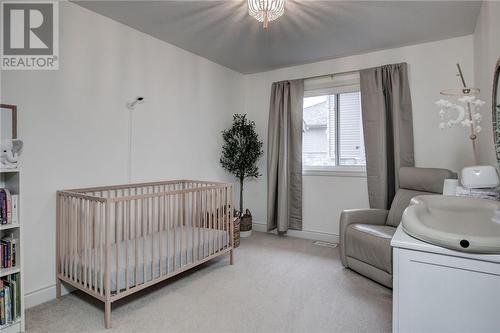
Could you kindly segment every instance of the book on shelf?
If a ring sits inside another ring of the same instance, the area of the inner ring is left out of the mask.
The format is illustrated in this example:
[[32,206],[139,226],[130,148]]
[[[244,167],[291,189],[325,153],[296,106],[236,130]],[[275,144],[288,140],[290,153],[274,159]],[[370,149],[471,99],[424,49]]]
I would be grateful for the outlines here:
[[12,194],[8,189],[4,188],[0,188],[0,224],[4,225],[7,224],[13,224],[18,223],[18,204],[19,198],[17,194]]
[[11,223],[13,224],[17,224],[18,222],[18,210],[19,196],[16,194],[12,194],[11,197]]
[[17,273],[5,277],[0,280],[0,325],[10,324],[14,322],[19,319],[21,312],[20,301],[21,303],[20,294],[20,289],[19,274]]
[[18,243],[18,239],[14,237],[13,232],[0,240],[0,268],[7,268],[16,267],[17,263]]

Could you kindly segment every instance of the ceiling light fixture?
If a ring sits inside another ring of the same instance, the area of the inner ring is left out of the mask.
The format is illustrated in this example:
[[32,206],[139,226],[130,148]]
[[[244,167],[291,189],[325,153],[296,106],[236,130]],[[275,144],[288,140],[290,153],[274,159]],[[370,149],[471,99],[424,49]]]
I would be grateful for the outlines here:
[[268,28],[268,23],[275,20],[284,14],[284,10],[285,0],[247,0],[248,5],[248,9],[249,15],[253,17],[259,21],[259,22],[263,22],[263,28],[266,29]]

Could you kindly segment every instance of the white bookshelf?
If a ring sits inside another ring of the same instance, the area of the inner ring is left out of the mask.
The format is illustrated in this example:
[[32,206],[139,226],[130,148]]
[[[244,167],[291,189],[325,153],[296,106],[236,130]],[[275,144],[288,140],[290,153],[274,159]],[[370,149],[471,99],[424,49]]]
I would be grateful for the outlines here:
[[0,169],[0,188],[7,188],[11,194],[18,194],[18,218],[17,223],[0,225],[0,239],[10,234],[14,234],[14,237],[18,239],[17,248],[17,258],[16,266],[3,269],[0,269],[0,277],[2,278],[14,274],[19,274],[20,288],[20,303],[21,315],[19,319],[9,324],[0,326],[0,333],[21,332],[25,331],[24,296],[24,273],[23,269],[24,265],[23,258],[23,232],[21,210],[21,195],[20,191],[21,187],[21,174],[19,169]]

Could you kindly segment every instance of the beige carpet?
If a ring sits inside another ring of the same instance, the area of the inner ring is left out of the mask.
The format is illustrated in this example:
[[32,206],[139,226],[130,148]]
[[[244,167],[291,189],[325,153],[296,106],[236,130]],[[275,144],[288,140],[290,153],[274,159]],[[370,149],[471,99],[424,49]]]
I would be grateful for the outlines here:
[[250,239],[244,239],[235,253],[235,265],[231,267],[227,256],[206,264],[183,275],[125,299],[113,305],[112,319],[113,329],[103,330],[103,305],[80,293],[66,295],[59,301],[52,301],[28,310],[26,328],[30,332],[254,332],[388,332],[391,327],[391,291],[349,270],[343,268],[340,262],[338,250],[314,245],[312,241],[255,232]]

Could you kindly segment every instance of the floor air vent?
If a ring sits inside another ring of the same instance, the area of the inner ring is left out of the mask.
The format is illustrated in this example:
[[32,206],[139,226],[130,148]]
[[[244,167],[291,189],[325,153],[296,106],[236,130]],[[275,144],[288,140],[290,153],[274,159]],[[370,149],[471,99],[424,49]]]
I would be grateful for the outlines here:
[[331,248],[335,248],[339,245],[335,243],[333,243],[322,241],[316,241],[312,244],[319,246],[327,247]]

